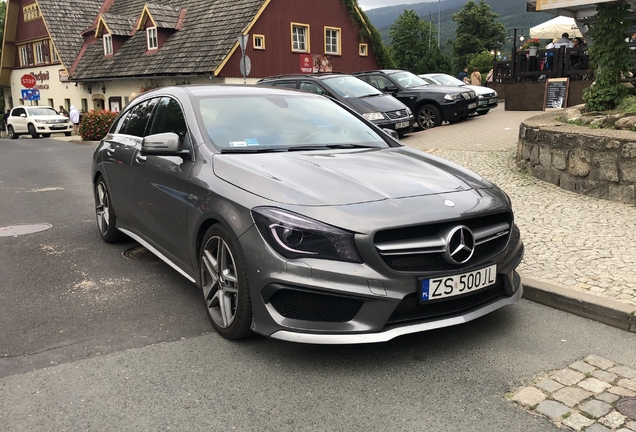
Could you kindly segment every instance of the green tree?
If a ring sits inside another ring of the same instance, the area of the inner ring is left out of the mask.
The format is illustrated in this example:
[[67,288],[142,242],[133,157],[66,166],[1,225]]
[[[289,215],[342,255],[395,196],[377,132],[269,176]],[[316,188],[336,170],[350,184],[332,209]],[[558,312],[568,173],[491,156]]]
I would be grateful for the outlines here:
[[432,72],[447,72],[450,68],[450,59],[439,51],[437,40],[434,36],[437,28],[428,21],[421,19],[413,10],[405,10],[391,26],[389,32],[391,39],[391,50],[393,59],[398,67],[418,74]]
[[482,78],[482,85],[484,84],[488,73],[493,67],[494,56],[490,52],[484,51],[483,52],[473,55],[470,60],[468,64],[469,74],[475,69],[473,68],[478,68]]
[[469,0],[459,12],[452,15],[452,20],[457,22],[456,36],[452,44],[454,67],[457,72],[467,66],[470,61],[472,56],[485,51],[489,51],[497,47],[497,42],[503,41],[505,36],[505,28],[498,19],[499,15],[491,11],[491,7],[482,0],[477,3],[473,0]]
[[[4,31],[6,12],[6,1],[0,1],[0,47],[2,47],[4,40]],[[4,93],[0,91],[0,106],[2,106],[2,112],[4,112],[5,104],[4,97]],[[1,55],[1,50],[0,53]]]
[[625,36],[628,32],[629,22],[626,18],[628,6],[624,0],[619,3],[598,5],[596,22],[590,27],[590,34],[593,41],[590,48],[590,59],[595,70],[595,81],[593,85],[585,89],[583,93],[583,98],[586,104],[586,108],[591,111],[609,110],[615,108],[626,94],[626,88],[620,84],[621,77],[629,74],[632,65],[629,59],[630,51],[624,40]]

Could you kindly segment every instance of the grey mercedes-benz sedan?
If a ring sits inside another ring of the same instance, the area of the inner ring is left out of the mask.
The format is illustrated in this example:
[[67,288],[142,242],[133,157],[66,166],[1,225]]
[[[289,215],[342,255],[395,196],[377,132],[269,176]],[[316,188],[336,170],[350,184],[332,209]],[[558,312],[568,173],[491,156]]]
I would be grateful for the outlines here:
[[114,242],[127,234],[202,289],[203,302],[213,327],[225,338],[238,339],[254,333],[294,342],[343,344],[387,341],[400,335],[464,323],[517,301],[523,293],[517,269],[524,250],[508,196],[492,183],[448,161],[405,146],[351,110],[322,96],[266,87],[238,86],[166,87],[142,94],[124,108],[94,153],[93,174],[97,222],[103,241]]

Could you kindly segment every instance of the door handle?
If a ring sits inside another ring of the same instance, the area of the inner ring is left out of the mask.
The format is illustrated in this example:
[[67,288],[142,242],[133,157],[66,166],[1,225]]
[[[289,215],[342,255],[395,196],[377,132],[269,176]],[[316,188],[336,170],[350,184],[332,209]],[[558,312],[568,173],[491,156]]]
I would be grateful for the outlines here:
[[139,153],[138,152],[135,158],[138,163],[142,164],[146,162],[147,158],[147,157]]
[[115,148],[111,147],[109,147],[106,151],[109,156],[113,156],[115,153]]

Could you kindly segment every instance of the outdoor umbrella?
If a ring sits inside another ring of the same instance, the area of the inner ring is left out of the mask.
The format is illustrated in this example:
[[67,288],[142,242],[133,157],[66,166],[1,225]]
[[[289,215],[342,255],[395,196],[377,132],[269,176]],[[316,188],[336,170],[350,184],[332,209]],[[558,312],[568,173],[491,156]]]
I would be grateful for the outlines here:
[[582,35],[578,28],[574,19],[569,17],[559,16],[548,21],[531,28],[530,33],[530,38],[547,39],[552,39],[556,37],[560,38],[563,33],[568,33],[570,38],[575,37],[581,37]]

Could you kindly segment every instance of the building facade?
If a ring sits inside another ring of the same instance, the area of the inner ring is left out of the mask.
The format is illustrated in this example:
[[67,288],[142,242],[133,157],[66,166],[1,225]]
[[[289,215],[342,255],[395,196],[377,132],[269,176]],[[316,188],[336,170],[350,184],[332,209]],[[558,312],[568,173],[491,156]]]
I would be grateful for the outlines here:
[[[0,68],[0,81],[8,108],[21,104],[75,107],[83,111],[106,109],[118,111],[135,95],[152,88],[172,85],[222,83],[253,83],[262,77],[291,73],[350,72],[380,68],[372,42],[372,28],[353,0],[157,0],[153,3],[141,0],[7,0],[4,40]],[[247,69],[248,77],[244,79],[241,69]]]

